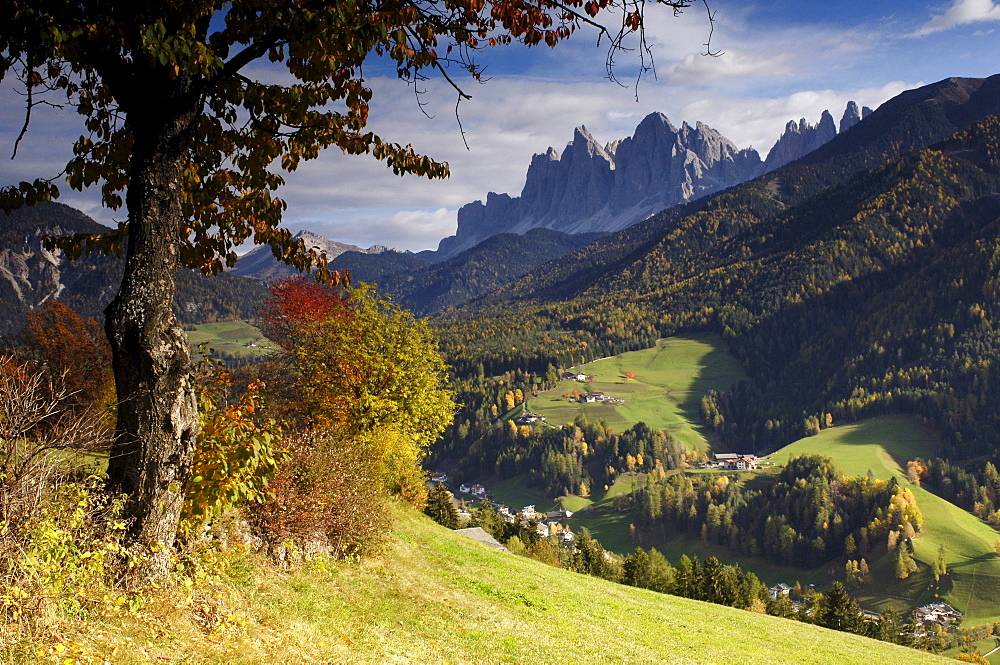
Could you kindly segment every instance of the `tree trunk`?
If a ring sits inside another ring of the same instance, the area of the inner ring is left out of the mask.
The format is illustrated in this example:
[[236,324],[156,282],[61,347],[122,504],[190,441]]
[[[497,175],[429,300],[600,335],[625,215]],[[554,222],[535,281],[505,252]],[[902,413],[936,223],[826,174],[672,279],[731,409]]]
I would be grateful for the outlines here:
[[187,157],[187,132],[194,111],[180,109],[176,101],[152,95],[143,103],[143,117],[128,113],[133,140],[129,185],[126,198],[129,228],[124,273],[119,292],[106,310],[106,332],[111,345],[118,404],[116,433],[108,469],[110,489],[128,495],[129,545],[144,559],[137,569],[137,581],[156,579],[168,572],[182,506],[184,485],[189,478],[197,429],[197,406],[190,376],[191,368],[188,340],[172,311],[179,260],[178,235],[183,216],[182,180]]

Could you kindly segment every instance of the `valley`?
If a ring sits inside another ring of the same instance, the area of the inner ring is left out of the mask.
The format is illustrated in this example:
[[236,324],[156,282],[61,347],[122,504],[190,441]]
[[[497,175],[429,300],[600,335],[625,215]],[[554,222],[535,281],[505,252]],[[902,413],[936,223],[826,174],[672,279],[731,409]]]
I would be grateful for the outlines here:
[[[588,377],[582,381],[575,378],[562,380],[554,387],[530,399],[525,408],[546,417],[550,424],[572,423],[579,414],[594,422],[602,419],[616,431],[622,431],[642,421],[652,428],[665,431],[692,450],[707,452],[710,434],[702,426],[699,412],[702,398],[711,390],[725,391],[746,377],[745,372],[718,335],[697,334],[659,340],[655,346],[644,350],[629,352],[569,368],[568,372]],[[615,401],[585,402],[579,394],[599,392]]]
[[[906,580],[896,579],[891,556],[885,549],[869,560],[874,580],[854,592],[866,608],[881,612],[890,607],[905,615],[915,607],[931,602],[946,602],[964,612],[969,626],[1000,621],[1000,609],[995,600],[1000,592],[1000,557],[994,552],[998,531],[929,489],[907,479],[907,461],[933,459],[942,445],[940,435],[910,416],[894,415],[825,428],[816,435],[802,438],[763,457],[758,472],[725,472],[695,469],[667,473],[727,474],[739,481],[758,484],[773,476],[789,459],[803,455],[829,456],[845,475],[895,479],[915,495],[924,523],[913,543],[918,570]],[[546,417],[545,427],[561,426],[582,416],[593,423],[602,419],[618,432],[641,422],[668,432],[692,450],[709,455],[722,450],[713,434],[704,432],[699,411],[700,399],[710,390],[725,390],[746,375],[717,336],[704,334],[663,339],[653,347],[579,365],[566,372],[586,379],[564,378],[552,388],[531,398],[507,417],[519,415],[526,410]],[[527,486],[529,479],[522,475],[489,485],[494,500],[516,507],[531,503],[541,511],[560,507],[574,512],[565,522],[575,531],[585,527],[608,549],[624,556],[638,543],[629,534],[634,518],[620,503],[646,486],[647,473],[625,473],[606,489],[595,486],[587,497],[572,494],[553,498]],[[716,557],[725,562],[738,562],[770,585],[780,582],[825,585],[845,574],[836,561],[813,569],[779,566],[758,557],[746,557],[687,533],[640,532],[639,541],[644,547],[654,546],[674,562],[683,554]],[[941,585],[935,584],[931,568],[943,546],[948,572]],[[583,403],[580,396],[597,391],[626,403]],[[627,370],[636,376],[626,379]]]
[[267,354],[270,343],[255,326],[238,319],[222,322],[193,325],[189,326],[187,333],[191,346],[196,348],[203,344],[216,351],[233,356],[240,356],[261,357]]
[[[995,551],[995,541],[1000,534],[992,527],[942,498],[930,488],[910,483],[906,473],[906,462],[917,458],[931,459],[939,442],[938,436],[907,416],[893,416],[832,428],[784,447],[767,457],[777,463],[800,454],[820,454],[832,457],[844,472],[853,475],[864,475],[870,471],[878,478],[895,478],[915,495],[924,519],[923,527],[913,542],[915,557],[923,564],[912,580],[895,581],[888,560],[872,567],[882,581],[871,589],[864,589],[857,594],[858,598],[873,608],[892,606],[900,609],[942,599],[965,612],[968,622],[973,624],[1000,621],[1000,609],[995,601],[1000,595],[1000,556]],[[931,568],[940,547],[944,548],[950,575],[940,589],[934,588]]]
[[[535,155],[521,197],[493,194],[461,209],[458,234],[419,254],[333,242],[305,232],[293,237],[336,255],[328,269],[350,271],[352,284],[329,289],[307,280],[287,282],[286,314],[299,338],[282,340],[285,368],[259,368],[269,343],[253,325],[272,278],[290,273],[263,247],[239,268],[213,277],[181,269],[173,307],[192,344],[213,346],[247,392],[215,395],[216,413],[202,414],[205,439],[230,445],[219,462],[203,459],[219,483],[246,458],[247,485],[232,487],[232,506],[262,511],[281,529],[289,507],[344,508],[336,518],[386,546],[381,552],[353,542],[307,563],[288,592],[280,575],[244,580],[229,591],[253,596],[245,636],[273,621],[293,636],[303,623],[278,612],[324,617],[289,644],[309,643],[316,658],[398,660],[417,651],[437,659],[599,662],[691,655],[691,661],[799,662],[785,649],[808,642],[821,662],[856,662],[877,647],[839,633],[831,641],[817,628],[687,603],[692,598],[814,622],[810,586],[835,599],[841,581],[865,609],[891,619],[862,625],[856,605],[851,631],[900,638],[893,616],[942,601],[963,613],[962,628],[1000,622],[1000,329],[1000,75],[984,79],[951,78],[901,94],[872,112],[849,107],[839,133],[829,112],[817,126],[792,122],[768,159],[734,145],[703,123],[676,128],[661,114],[648,115],[629,139],[601,146],[581,126],[565,151]],[[67,262],[41,244],[44,232],[97,233],[98,225],[62,205],[50,203],[9,215],[0,294],[15,318],[56,298],[100,319],[124,265],[114,256]],[[388,498],[397,495],[453,528],[456,500],[424,480],[431,471],[472,507],[475,483],[505,510],[462,514],[532,561],[472,545]],[[287,431],[264,432],[267,400],[254,401],[267,371]],[[908,633],[922,649],[956,645],[958,632],[931,635],[916,626]],[[779,582],[807,587],[786,603],[764,592]],[[572,575],[569,570],[675,595],[668,598]],[[35,362],[45,351],[25,348],[8,322],[12,350]],[[268,498],[276,490],[302,493],[285,505]],[[220,255],[208,253],[202,268],[221,268]],[[199,490],[209,474],[198,474],[184,490]],[[724,641],[733,624],[749,637]],[[519,637],[544,634],[557,648]],[[746,455],[722,468],[721,453]],[[184,646],[194,660],[203,655],[201,644]],[[572,530],[536,523],[545,516]],[[324,490],[341,503],[313,500]],[[330,441],[308,439],[323,427]],[[631,618],[635,631],[614,632]],[[538,515],[556,508],[572,515]]]

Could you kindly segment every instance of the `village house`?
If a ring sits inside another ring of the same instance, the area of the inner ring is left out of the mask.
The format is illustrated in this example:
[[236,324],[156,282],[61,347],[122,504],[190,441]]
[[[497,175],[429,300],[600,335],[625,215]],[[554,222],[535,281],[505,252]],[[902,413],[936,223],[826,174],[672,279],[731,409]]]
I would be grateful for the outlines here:
[[759,464],[759,458],[752,454],[732,453],[719,453],[715,455],[717,467],[728,470],[746,470],[757,469]]
[[758,458],[752,455],[748,455],[736,460],[732,468],[739,470],[753,470],[758,468]]
[[573,515],[572,511],[564,509],[560,510],[552,511],[546,513],[546,519],[549,521],[557,521],[569,518]]
[[486,495],[486,489],[483,485],[479,484],[474,484],[471,488],[471,493],[475,496],[482,497]]
[[569,526],[555,521],[548,521],[546,524],[548,537],[556,539],[565,547],[571,546],[575,538],[575,536]]
[[435,483],[445,483],[448,481],[448,477],[447,473],[441,472],[435,472],[431,474],[431,481]]
[[562,372],[561,378],[565,380],[587,381],[592,375],[589,376],[585,374],[570,371]]
[[468,483],[462,483],[459,488],[460,493],[467,493],[465,494],[471,493],[471,488],[472,486]]
[[792,588],[785,583],[779,583],[772,587],[768,590],[772,600],[777,600],[779,596],[788,596]]
[[529,412],[525,412],[514,421],[520,425],[524,425],[531,424],[537,422],[543,421],[546,419],[543,416]]
[[916,608],[913,612],[914,618],[924,625],[936,623],[942,626],[947,626],[954,622],[958,622],[962,619],[963,614],[946,603],[932,603]]

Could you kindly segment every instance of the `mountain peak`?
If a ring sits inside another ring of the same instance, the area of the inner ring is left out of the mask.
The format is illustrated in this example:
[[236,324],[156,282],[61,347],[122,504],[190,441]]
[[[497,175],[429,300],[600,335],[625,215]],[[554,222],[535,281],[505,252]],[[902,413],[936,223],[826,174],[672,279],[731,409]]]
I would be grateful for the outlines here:
[[852,101],[849,101],[839,124],[839,133],[843,133],[861,121],[861,114],[856,102]]
[[614,231],[630,225],[664,208],[699,197],[759,175],[762,164],[758,154],[751,150],[740,151],[717,131],[698,121],[693,129],[686,121],[677,129],[664,114],[655,111],[642,119],[631,137],[600,145],[583,125],[575,128],[573,138],[561,155],[552,148],[531,160],[520,198],[489,193],[485,204],[478,201],[462,207],[458,214],[459,229],[456,235],[441,241],[439,249],[442,258],[449,258],[497,233],[524,233],[533,228],[549,228],[569,233]]
[[[256,247],[239,258],[236,265],[230,272],[236,275],[252,277],[266,281],[283,278],[299,274],[296,269],[278,261],[274,256],[268,245]],[[307,249],[313,249],[326,253],[327,261],[332,260],[345,252],[354,251],[365,253],[370,253],[374,251],[386,251],[377,245],[367,251],[359,246],[334,241],[309,230],[301,230],[295,234],[293,238],[302,240]]]
[[[764,166],[764,172],[769,172],[781,167],[815,150],[835,137],[838,132],[836,123],[829,110],[824,110],[819,121],[816,125],[809,124],[805,118],[801,118],[797,123],[792,119],[786,124],[785,131],[768,153]],[[855,102],[849,102],[841,122],[841,132],[845,126],[845,122],[851,125],[852,105],[856,115],[857,108]]]

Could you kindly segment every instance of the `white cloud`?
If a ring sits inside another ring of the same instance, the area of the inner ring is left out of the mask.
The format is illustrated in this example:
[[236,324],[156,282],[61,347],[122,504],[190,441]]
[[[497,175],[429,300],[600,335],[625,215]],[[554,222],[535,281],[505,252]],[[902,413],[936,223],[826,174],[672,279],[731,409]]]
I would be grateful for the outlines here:
[[376,244],[389,245],[397,249],[408,249],[414,251],[437,248],[437,242],[441,238],[454,233],[457,210],[448,208],[393,211],[389,210],[377,211],[363,209],[338,211],[334,218],[326,217],[311,219],[303,218],[293,228],[301,227],[337,240],[366,248]]
[[780,76],[788,74],[791,70],[788,65],[786,56],[758,57],[733,50],[728,50],[715,57],[689,53],[681,60],[663,68],[658,72],[658,76],[668,84],[679,85],[692,84],[705,85],[722,79],[764,76]]
[[[647,113],[662,111],[674,123],[703,121],[742,147],[752,145],[765,155],[788,121],[804,117],[814,124],[825,108],[838,120],[848,99],[874,107],[910,85],[894,79],[935,80],[956,74],[954,60],[928,55],[938,41],[953,45],[949,35],[921,42],[891,38],[891,22],[849,25],[812,21],[794,22],[756,17],[754,6],[720,4],[711,45],[725,54],[717,58],[702,56],[709,30],[704,12],[694,7],[677,18],[663,7],[649,6],[647,37],[657,64],[657,78],[646,77],[637,90],[605,80],[604,50],[583,34],[554,50],[514,48],[484,55],[493,65],[486,73],[497,75],[483,86],[463,78],[462,86],[474,97],[459,109],[468,149],[454,115],[455,92],[438,78],[423,83],[426,118],[410,87],[373,65],[365,71],[375,95],[371,105],[370,129],[389,141],[413,145],[415,150],[451,164],[452,177],[443,181],[394,176],[384,165],[366,156],[347,156],[329,149],[291,175],[278,194],[289,203],[284,222],[290,228],[310,228],[334,239],[361,245],[382,244],[417,250],[436,246],[438,239],[454,233],[458,208],[493,191],[519,195],[531,156],[551,146],[562,152],[577,125],[584,125],[601,144],[629,136]],[[6,81],[0,92],[0,184],[59,172],[71,154],[70,143],[79,132],[79,117],[70,111],[58,112],[41,108],[15,163],[7,160],[21,119],[22,101],[10,95]],[[125,213],[101,211],[97,190],[76,193],[63,186],[63,200],[106,222]],[[997,53],[988,40],[978,40],[971,62],[995,62]],[[628,85],[637,66],[634,53],[620,57],[620,79]],[[978,17],[996,10],[992,2],[979,3]],[[287,74],[265,68],[261,75],[287,80]],[[967,67],[964,75],[984,75]],[[954,7],[975,5],[965,0]]]
[[818,122],[823,111],[828,109],[838,124],[848,101],[855,101],[860,107],[867,106],[873,109],[904,90],[920,85],[896,81],[880,87],[842,90],[805,90],[782,96],[764,99],[729,96],[697,100],[686,105],[683,110],[684,117],[696,118],[718,130],[740,147],[753,146],[764,157],[782,132],[786,123],[790,120],[806,119],[808,123],[814,124]]
[[951,6],[943,12],[934,16],[910,35],[914,37],[921,37],[940,32],[946,31],[962,25],[1000,20],[1000,4],[996,3],[991,0],[954,0]]

